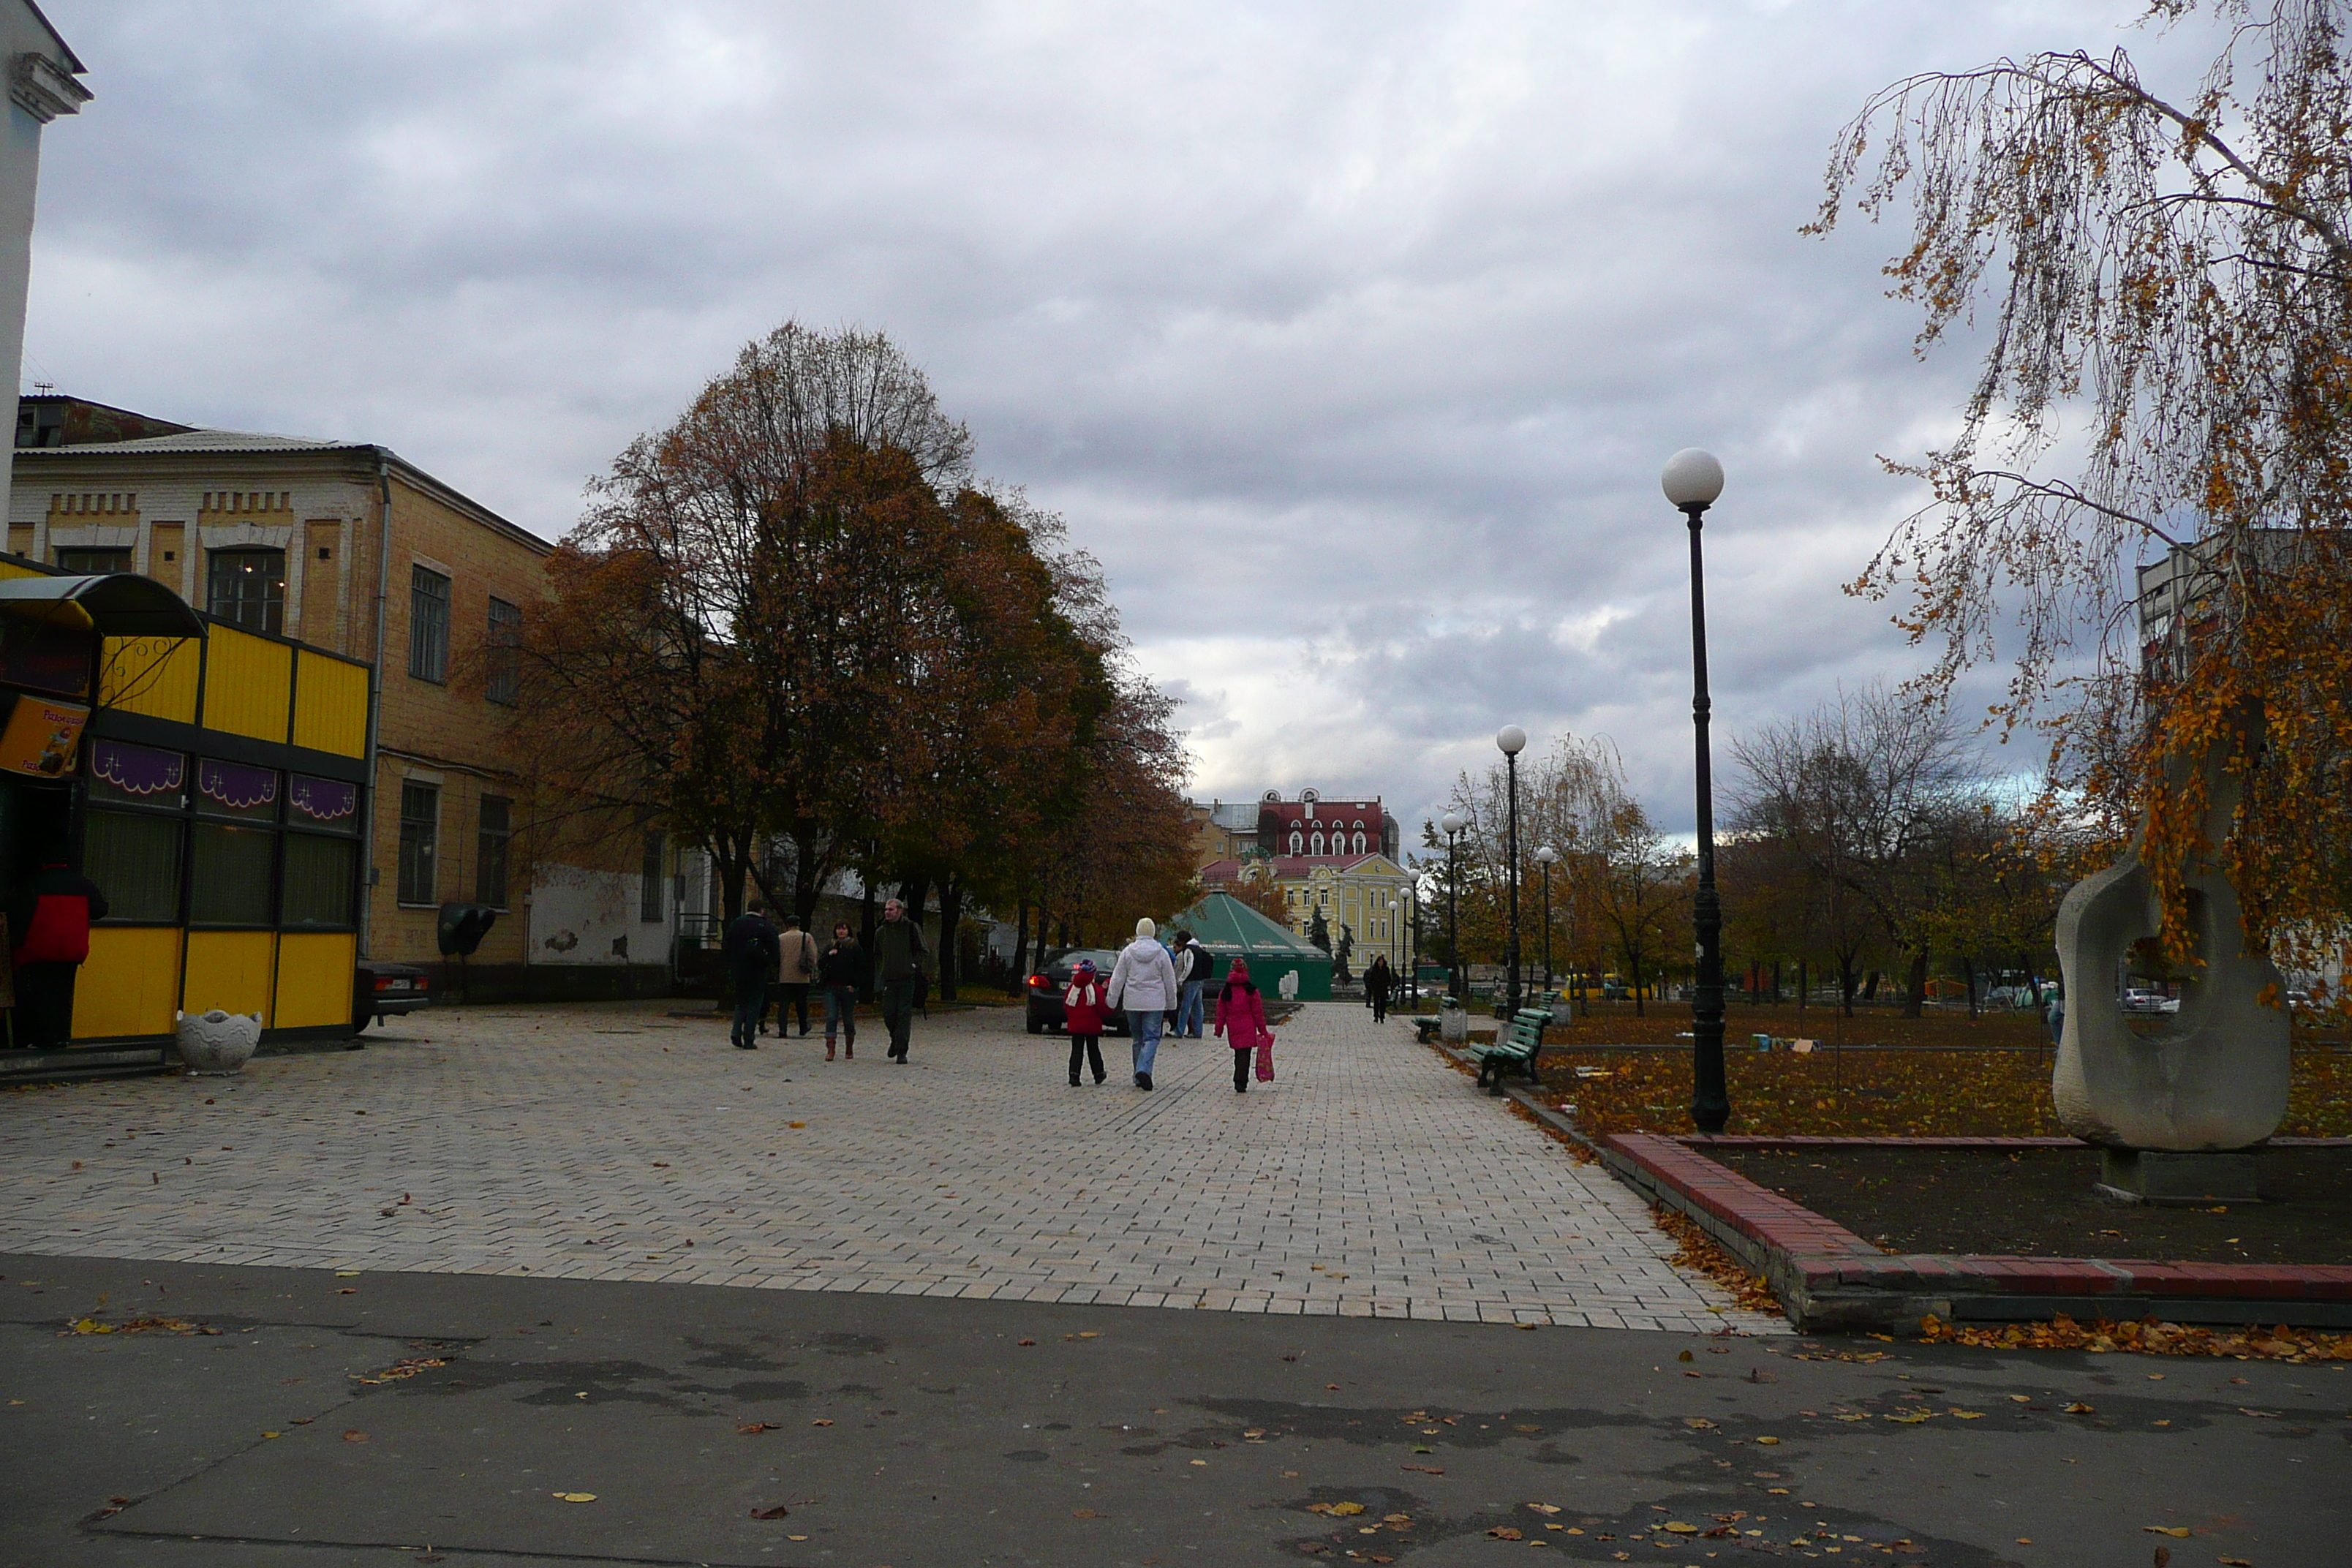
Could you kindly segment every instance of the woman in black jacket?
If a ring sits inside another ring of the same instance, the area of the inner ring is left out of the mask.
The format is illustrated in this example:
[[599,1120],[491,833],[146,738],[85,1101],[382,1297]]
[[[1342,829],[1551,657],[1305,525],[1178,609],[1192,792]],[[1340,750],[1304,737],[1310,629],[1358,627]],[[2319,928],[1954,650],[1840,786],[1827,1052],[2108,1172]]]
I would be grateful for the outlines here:
[[835,1060],[836,1030],[844,1035],[844,1059],[854,1059],[856,994],[864,974],[865,956],[846,922],[835,922],[832,942],[818,957],[818,983],[824,994],[826,1060]]

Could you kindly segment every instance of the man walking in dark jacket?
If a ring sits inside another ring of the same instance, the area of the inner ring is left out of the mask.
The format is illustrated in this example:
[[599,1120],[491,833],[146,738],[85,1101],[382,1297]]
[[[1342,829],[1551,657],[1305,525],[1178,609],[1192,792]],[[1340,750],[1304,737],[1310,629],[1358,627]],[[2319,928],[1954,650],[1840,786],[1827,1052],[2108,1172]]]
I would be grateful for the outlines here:
[[875,958],[882,985],[884,1019],[890,1041],[887,1055],[903,1066],[908,1060],[914,996],[922,971],[919,961],[927,952],[918,922],[907,918],[901,900],[894,898],[887,901],[875,937]]
[[722,944],[722,957],[734,992],[735,1007],[731,1038],[738,1049],[757,1049],[757,1035],[765,1011],[768,979],[781,963],[781,945],[775,930],[766,917],[763,904],[756,900],[728,928]]

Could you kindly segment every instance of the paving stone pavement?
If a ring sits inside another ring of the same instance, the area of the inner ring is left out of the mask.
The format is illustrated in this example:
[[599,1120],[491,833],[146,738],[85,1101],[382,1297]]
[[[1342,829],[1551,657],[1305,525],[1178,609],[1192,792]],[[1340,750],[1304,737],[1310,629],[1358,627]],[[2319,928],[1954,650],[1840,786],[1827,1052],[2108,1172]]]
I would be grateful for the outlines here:
[[671,1018],[662,1005],[454,1009],[371,1030],[366,1051],[257,1059],[238,1080],[163,1078],[24,1090],[0,1097],[0,1251],[211,1263],[677,1282],[1213,1310],[1706,1331],[1786,1331],[1780,1320],[1738,1310],[1709,1282],[1669,1265],[1670,1246],[1634,1195],[1475,1089],[1394,1022],[1376,1026],[1360,1006],[1313,1005],[1279,1031],[1276,1081],[1234,1095],[1228,1051],[1214,1038],[1163,1044],[1152,1093],[1130,1086],[1125,1039],[1106,1039],[1109,1083],[1066,1088],[1062,1038],[1026,1037],[1017,1009],[980,1009],[918,1022],[911,1066],[887,1062],[877,1024],[856,1061],[824,1063],[820,1037],[730,1048],[723,1021]]

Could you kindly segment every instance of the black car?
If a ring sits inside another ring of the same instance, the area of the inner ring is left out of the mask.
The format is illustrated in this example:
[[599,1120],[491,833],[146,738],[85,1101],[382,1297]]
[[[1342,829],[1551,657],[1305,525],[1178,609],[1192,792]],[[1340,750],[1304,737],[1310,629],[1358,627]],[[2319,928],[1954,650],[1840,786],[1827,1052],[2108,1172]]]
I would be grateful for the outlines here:
[[353,1020],[354,1030],[364,1029],[372,1017],[380,1026],[386,1017],[425,1009],[433,1005],[427,972],[415,965],[379,960],[361,960],[357,965]]
[[[1051,955],[1029,979],[1026,987],[1026,1028],[1033,1035],[1063,1028],[1065,1021],[1064,997],[1079,959],[1091,960],[1106,985],[1118,955],[1112,950],[1073,948]],[[1106,1023],[1107,1033],[1126,1034],[1125,1016],[1115,1013]]]

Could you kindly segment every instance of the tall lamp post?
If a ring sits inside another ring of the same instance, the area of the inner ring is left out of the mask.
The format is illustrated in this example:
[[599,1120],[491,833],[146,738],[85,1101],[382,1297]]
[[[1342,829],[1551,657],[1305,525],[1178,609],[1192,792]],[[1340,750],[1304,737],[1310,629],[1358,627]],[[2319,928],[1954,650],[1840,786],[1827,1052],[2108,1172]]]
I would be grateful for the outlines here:
[[1520,868],[1517,831],[1517,826],[1516,759],[1527,743],[1527,732],[1517,725],[1507,725],[1498,731],[1495,742],[1507,757],[1507,789],[1508,921],[1506,1015],[1515,1017],[1521,1005],[1521,938],[1519,918]]
[[1458,838],[1467,821],[1458,813],[1449,811],[1441,819],[1440,826],[1446,835],[1448,847],[1447,882],[1449,970],[1448,976],[1448,994],[1459,1001],[1464,997],[1466,978],[1460,959],[1458,945]]
[[1710,714],[1705,619],[1702,534],[1704,514],[1722,492],[1725,478],[1719,460],[1704,450],[1689,447],[1672,456],[1661,475],[1665,498],[1686,516],[1691,561],[1697,850],[1697,885],[1693,910],[1698,962],[1693,999],[1694,1079],[1691,1116],[1700,1132],[1722,1132],[1729,1112],[1723,1046],[1724,1026],[1723,981],[1720,939],[1721,911],[1716,883],[1711,784]]
[[1400,917],[1410,923],[1410,933],[1397,942],[1399,956],[1406,963],[1406,974],[1400,986],[1400,994],[1410,1003],[1418,1005],[1417,984],[1419,922],[1412,911],[1412,887],[1409,882],[1399,888],[1395,897],[1395,908]]
[[1549,879],[1552,866],[1558,858],[1558,852],[1548,844],[1535,850],[1534,858],[1541,868],[1543,939],[1542,943],[1543,989],[1548,992],[1552,988],[1551,932],[1549,898]]

